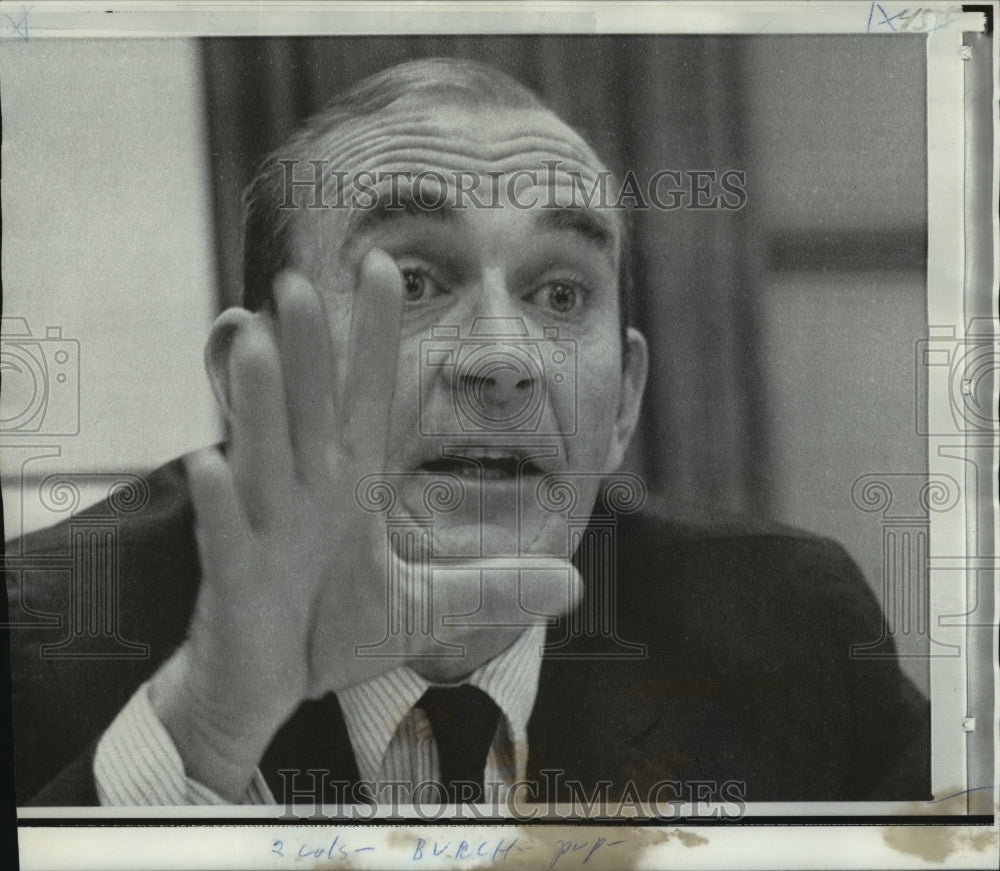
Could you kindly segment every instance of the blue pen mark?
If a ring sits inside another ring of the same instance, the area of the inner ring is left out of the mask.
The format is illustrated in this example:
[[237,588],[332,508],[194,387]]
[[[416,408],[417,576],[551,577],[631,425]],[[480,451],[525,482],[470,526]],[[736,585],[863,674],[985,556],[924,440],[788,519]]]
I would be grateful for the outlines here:
[[606,844],[609,847],[616,846],[625,842],[624,840],[618,840],[606,842],[604,838],[598,838],[594,843],[594,844],[581,863],[585,865],[591,857],[601,846]]
[[14,32],[18,35],[25,41],[29,41],[28,18],[33,6],[21,6],[21,17],[17,22],[9,15],[5,13],[4,17],[6,18]]
[[867,29],[870,33],[872,28],[872,18],[876,9],[881,13],[882,19],[876,23],[876,27],[884,25],[888,25],[893,32],[897,32],[897,28],[891,22],[900,17],[905,11],[900,12],[890,17],[880,3],[872,2],[869,13]]
[[929,33],[941,29],[954,23],[958,20],[958,16],[954,17],[946,20],[942,23],[934,27],[930,28],[925,32]]
[[529,846],[521,845],[516,837],[508,841],[501,837],[495,844],[491,839],[476,841],[461,840],[457,842],[450,841],[437,841],[429,842],[420,836],[414,840],[414,850],[411,856],[411,862],[420,862],[426,857],[444,857],[451,860],[466,860],[478,858],[489,859],[492,865],[505,862],[510,854],[530,850]]
[[286,842],[282,840],[274,840],[271,845],[271,854],[283,859],[288,858],[297,861],[304,859],[324,859],[330,862],[347,860],[350,853],[358,853],[376,850],[374,846],[351,847],[342,839],[340,834],[336,834],[329,843],[312,844],[305,842],[299,842],[297,852],[292,845],[288,845],[290,852],[286,853]]
[[[928,34],[948,26],[959,20],[960,16],[946,17],[942,22],[929,27],[929,21],[939,21],[941,16],[947,16],[946,12],[930,8],[924,8],[918,7],[912,11],[906,8],[890,16],[881,4],[873,1],[870,5],[866,29],[870,34],[876,28],[886,26],[893,32],[904,32]],[[874,20],[876,9],[881,16],[881,20]]]
[[774,20],[777,16],[776,14],[772,14],[765,20],[763,24],[759,27],[757,32],[760,33],[764,32]]
[[593,855],[602,847],[613,847],[625,843],[624,839],[608,841],[602,836],[592,842],[588,841],[577,842],[570,840],[556,840],[556,850],[548,866],[549,869],[555,869],[560,859],[568,853],[579,853],[590,848],[582,860],[581,864],[586,864]]
[[973,788],[963,790],[939,799],[926,801],[926,804],[934,804],[949,800],[950,799],[974,792],[985,790],[992,790],[994,786],[983,786],[979,787]]

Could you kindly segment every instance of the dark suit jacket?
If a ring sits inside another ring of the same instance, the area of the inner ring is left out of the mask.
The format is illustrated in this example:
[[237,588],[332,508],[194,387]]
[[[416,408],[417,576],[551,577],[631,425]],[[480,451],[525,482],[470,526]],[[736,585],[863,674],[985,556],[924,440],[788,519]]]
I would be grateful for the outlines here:
[[[605,635],[573,635],[543,659],[538,699],[529,724],[529,775],[540,780],[539,796],[564,799],[571,780],[590,788],[610,780],[612,796],[632,782],[643,799],[651,786],[662,781],[740,781],[747,801],[854,800],[921,800],[929,797],[929,706],[891,659],[851,659],[849,646],[877,640],[882,632],[882,613],[859,572],[839,546],[814,536],[756,522],[675,522],[656,512],[616,517],[617,567],[614,624],[618,642]],[[36,569],[8,573],[11,621],[39,623],[42,614],[59,615],[59,625],[14,628],[10,633],[17,793],[19,804],[96,805],[91,762],[97,739],[142,681],[147,680],[185,636],[200,579],[183,467],[177,460],[150,475],[146,508],[116,520],[117,547],[96,544],[110,576],[117,576],[118,631],[121,641],[149,645],[148,657],[112,660],[78,655],[107,648],[107,638],[75,638],[70,659],[43,655],[42,647],[57,644],[69,635],[69,573],[46,564],[71,551],[67,523],[23,538],[21,553]],[[305,704],[276,737],[261,766],[275,789],[278,768],[328,768],[336,780],[358,777],[336,697]],[[645,645],[645,659],[606,656],[625,648],[624,642]],[[550,641],[564,641],[574,622],[568,618],[550,629]],[[588,596],[599,595],[589,563],[582,567]],[[108,512],[105,504],[80,513],[83,520]]]

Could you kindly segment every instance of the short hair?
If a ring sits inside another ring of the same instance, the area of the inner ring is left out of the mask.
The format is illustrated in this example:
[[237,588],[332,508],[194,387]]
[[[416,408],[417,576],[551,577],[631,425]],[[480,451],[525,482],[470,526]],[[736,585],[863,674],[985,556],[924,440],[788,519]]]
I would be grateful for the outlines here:
[[[403,98],[417,95],[432,99],[440,104],[479,109],[522,109],[552,112],[535,93],[511,76],[491,66],[474,60],[455,58],[430,58],[400,63],[367,77],[340,93],[318,113],[312,116],[282,145],[264,158],[244,195],[243,260],[243,306],[253,311],[273,306],[273,282],[276,275],[290,263],[293,222],[297,209],[281,208],[285,195],[285,162],[315,160],[326,151],[336,132],[346,124],[379,113]],[[626,254],[627,223],[623,221],[620,253],[619,304],[623,338],[631,287]]]

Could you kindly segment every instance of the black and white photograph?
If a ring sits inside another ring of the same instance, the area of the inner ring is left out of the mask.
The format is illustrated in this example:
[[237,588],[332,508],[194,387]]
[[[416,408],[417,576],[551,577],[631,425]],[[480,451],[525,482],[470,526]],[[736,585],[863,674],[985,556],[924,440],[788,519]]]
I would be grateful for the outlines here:
[[760,855],[772,838],[821,838],[798,867],[949,867],[992,868],[996,860],[997,510],[996,6],[841,4],[506,3],[251,4],[3,4],[0,50],[3,314],[0,412],[10,713],[6,768],[22,868],[153,867],[130,845],[153,824],[159,867],[683,867],[689,861],[740,867],[723,833]]

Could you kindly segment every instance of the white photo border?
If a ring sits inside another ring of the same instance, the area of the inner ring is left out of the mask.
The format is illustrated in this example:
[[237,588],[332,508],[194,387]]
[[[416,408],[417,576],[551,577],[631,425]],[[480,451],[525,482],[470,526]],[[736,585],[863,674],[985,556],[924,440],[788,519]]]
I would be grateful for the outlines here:
[[[274,823],[274,808],[224,808],[225,823],[213,822],[219,808],[158,808],[154,813],[108,808],[18,809],[22,868],[239,868],[321,867],[334,853],[290,863],[275,854],[274,842],[328,844],[347,833],[363,832],[360,848],[342,867],[461,867],[470,856],[424,854],[416,864],[415,845],[440,840],[495,845],[504,838],[530,845],[518,861],[576,868],[572,854],[549,864],[560,843],[604,840],[592,861],[617,865],[616,855],[643,867],[744,867],[766,846],[766,867],[995,867],[997,852],[998,641],[994,632],[991,650],[970,649],[970,614],[979,625],[997,625],[1000,527],[996,476],[1000,451],[997,432],[963,430],[960,423],[952,433],[930,429],[927,439],[928,473],[960,481],[965,498],[957,510],[931,515],[930,590],[934,640],[959,647],[962,655],[930,659],[933,801],[922,803],[749,803],[745,822],[694,827],[567,826],[441,827],[347,826]],[[168,37],[248,35],[482,33],[872,33],[873,14],[885,20],[908,8],[902,3],[858,3],[559,3],[555,2],[419,3],[0,3],[2,38],[27,51],[29,41],[86,37]],[[970,120],[970,74],[995,107],[1000,88],[996,39],[984,31],[984,12],[963,12],[952,3],[922,3],[936,25],[927,34],[928,340],[997,342],[997,289],[1000,285],[1000,228],[995,210],[1000,194],[999,122],[994,111],[991,125]],[[928,381],[928,417],[954,420],[954,395],[945,374]],[[973,74],[964,59],[965,34],[983,38],[992,61]],[[906,831],[886,823],[886,817],[907,822]],[[783,817],[797,817],[795,826],[775,823]],[[986,3],[995,21],[999,3]],[[809,817],[824,817],[823,825],[810,825]],[[996,371],[989,395],[997,399]],[[182,839],[175,829],[182,819],[186,828]],[[936,825],[914,826],[923,817]]]

